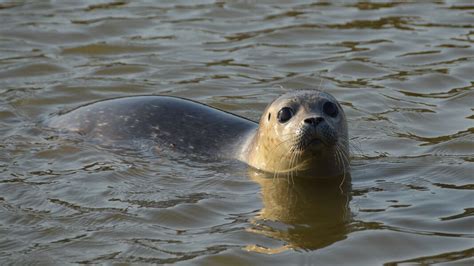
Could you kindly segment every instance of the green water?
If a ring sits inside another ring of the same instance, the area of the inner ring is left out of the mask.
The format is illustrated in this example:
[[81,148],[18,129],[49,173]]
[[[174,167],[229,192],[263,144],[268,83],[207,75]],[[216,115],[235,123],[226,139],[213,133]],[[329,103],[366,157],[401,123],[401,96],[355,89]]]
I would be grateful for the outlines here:
[[[0,262],[12,264],[119,263],[171,263],[213,265],[263,265],[268,264],[367,265],[425,263],[472,265],[474,253],[474,104],[474,5],[469,1],[420,1],[416,3],[373,3],[350,1],[313,2],[309,1],[233,1],[0,1]],[[42,126],[42,122],[58,112],[100,99],[131,95],[158,94],[186,97],[256,120],[268,102],[282,93],[295,88],[322,88],[340,100],[348,117],[352,151],[352,189],[341,193],[339,189],[321,184],[297,183],[291,186],[284,180],[271,181],[251,175],[244,168],[225,161],[212,165],[184,158],[157,157],[150,153],[108,149],[83,141],[80,136],[59,134]]]

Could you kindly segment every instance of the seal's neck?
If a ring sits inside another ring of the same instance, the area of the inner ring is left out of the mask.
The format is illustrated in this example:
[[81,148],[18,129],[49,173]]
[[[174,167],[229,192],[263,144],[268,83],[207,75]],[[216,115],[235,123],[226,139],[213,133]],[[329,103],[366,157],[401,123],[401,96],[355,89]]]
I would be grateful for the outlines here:
[[240,146],[240,150],[238,153],[238,157],[237,159],[250,165],[254,167],[250,162],[253,160],[249,158],[253,153],[255,149],[254,148],[257,143],[258,134],[259,134],[258,128],[253,130],[247,133],[247,134],[243,139],[243,140]]

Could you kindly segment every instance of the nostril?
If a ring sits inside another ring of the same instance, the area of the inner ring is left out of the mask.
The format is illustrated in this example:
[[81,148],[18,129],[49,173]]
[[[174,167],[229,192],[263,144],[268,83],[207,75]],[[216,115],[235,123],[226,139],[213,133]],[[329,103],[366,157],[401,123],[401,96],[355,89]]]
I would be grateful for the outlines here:
[[324,118],[320,117],[311,117],[313,118],[308,118],[303,121],[307,124],[308,124],[316,126],[317,125],[323,121],[324,121]]
[[307,124],[314,124],[315,123],[315,119],[313,118],[308,118],[303,121]]

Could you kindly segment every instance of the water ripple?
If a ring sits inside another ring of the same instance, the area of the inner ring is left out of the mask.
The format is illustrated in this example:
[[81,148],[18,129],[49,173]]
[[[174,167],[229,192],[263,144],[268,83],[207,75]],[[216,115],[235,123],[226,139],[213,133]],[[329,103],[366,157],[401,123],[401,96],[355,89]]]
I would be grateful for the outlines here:
[[[242,264],[314,264],[315,257],[321,265],[348,264],[449,263],[472,264],[473,182],[473,39],[472,5],[454,2],[395,2],[391,3],[347,2],[173,1],[104,1],[97,3],[82,0],[71,2],[20,1],[0,3],[0,235],[0,259],[7,264],[133,263]],[[189,98],[257,120],[268,103],[276,96],[296,88],[318,88],[334,94],[341,102],[348,117],[352,146],[352,190],[346,195],[320,184],[290,185],[275,180],[261,181],[238,162],[212,161],[169,153],[157,154],[152,143],[140,140],[127,145],[108,146],[86,141],[80,136],[53,131],[44,127],[42,121],[74,107],[101,99],[131,95],[165,94]]]

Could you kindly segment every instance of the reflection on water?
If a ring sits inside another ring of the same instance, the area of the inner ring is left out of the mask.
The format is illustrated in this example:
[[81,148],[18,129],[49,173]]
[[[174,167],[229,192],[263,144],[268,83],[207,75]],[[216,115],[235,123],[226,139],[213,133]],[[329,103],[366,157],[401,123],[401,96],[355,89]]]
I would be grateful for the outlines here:
[[247,247],[248,250],[271,254],[283,251],[288,248],[313,250],[323,248],[346,238],[349,231],[350,213],[349,203],[350,199],[350,181],[345,182],[344,186],[339,186],[338,180],[327,181],[302,179],[271,178],[255,173],[251,173],[252,179],[260,185],[263,206],[251,231],[284,241],[286,247],[267,249],[263,247],[253,246]]
[[[5,264],[136,263],[190,263],[208,265],[236,264],[241,265],[269,264],[376,265],[452,263],[464,265],[474,265],[473,173],[474,169],[473,113],[474,7],[470,1],[418,1],[414,2],[318,1],[105,1],[0,1],[0,236],[0,260]],[[161,94],[186,97],[256,120],[268,102],[289,89],[320,87],[334,95],[342,104],[349,121],[349,132],[352,144],[351,187],[340,192],[338,186],[318,185],[261,178],[248,174],[245,166],[234,162],[196,160],[175,154],[157,157],[147,142],[138,143],[139,151],[105,148],[83,141],[80,136],[59,134],[42,126],[42,121],[58,112],[101,99],[142,94]]]

